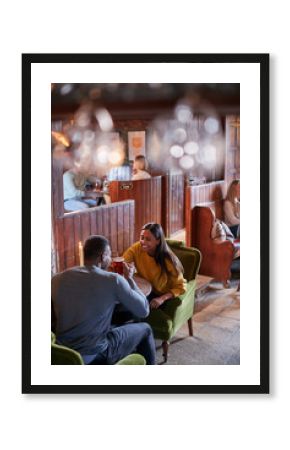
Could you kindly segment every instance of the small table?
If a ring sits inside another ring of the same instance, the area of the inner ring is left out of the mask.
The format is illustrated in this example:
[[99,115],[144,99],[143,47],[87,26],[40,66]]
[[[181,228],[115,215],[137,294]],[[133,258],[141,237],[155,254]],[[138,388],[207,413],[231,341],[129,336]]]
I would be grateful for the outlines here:
[[133,278],[138,287],[143,293],[146,297],[151,293],[152,287],[150,283],[145,279],[139,276],[135,275],[134,276]]
[[[104,203],[105,203],[104,198],[104,194],[106,194],[106,192],[102,190],[90,189],[86,189],[85,193],[87,193],[88,195],[87,199],[88,198],[95,200],[96,200],[97,204],[96,206],[98,206]],[[93,194],[92,198],[89,194]]]
[[198,274],[200,275],[197,275],[196,280],[197,284],[196,285],[196,295],[197,297],[203,293],[204,291],[209,285],[213,278],[208,276],[202,275]]

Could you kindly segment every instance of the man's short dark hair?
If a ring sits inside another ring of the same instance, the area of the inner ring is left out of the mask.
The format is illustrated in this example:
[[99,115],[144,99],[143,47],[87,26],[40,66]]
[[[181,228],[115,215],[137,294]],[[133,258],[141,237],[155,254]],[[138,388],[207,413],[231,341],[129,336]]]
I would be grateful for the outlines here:
[[93,235],[86,239],[84,246],[84,258],[87,259],[95,259],[100,257],[104,252],[109,245],[110,247],[109,241],[104,237],[100,235]]

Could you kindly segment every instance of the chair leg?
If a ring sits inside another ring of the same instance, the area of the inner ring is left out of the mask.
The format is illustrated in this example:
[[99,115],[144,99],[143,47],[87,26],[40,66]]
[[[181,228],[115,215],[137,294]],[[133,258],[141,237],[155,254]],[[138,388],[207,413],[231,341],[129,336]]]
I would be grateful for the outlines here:
[[192,336],[193,336],[193,331],[192,322],[192,318],[190,318],[189,320],[188,318],[188,323],[189,335]]
[[166,363],[167,362],[168,352],[169,345],[169,341],[163,341],[162,343],[163,355],[164,359],[164,363]]

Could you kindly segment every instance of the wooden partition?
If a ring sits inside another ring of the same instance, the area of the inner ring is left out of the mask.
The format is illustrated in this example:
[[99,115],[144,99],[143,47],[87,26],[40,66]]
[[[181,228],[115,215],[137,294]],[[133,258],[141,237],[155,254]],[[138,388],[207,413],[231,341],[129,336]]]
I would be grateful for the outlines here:
[[185,225],[185,217],[184,219],[185,211],[185,195],[184,191],[185,187],[184,174],[169,174],[162,176],[162,226],[164,230],[166,236],[169,237],[174,233],[183,229]]
[[52,159],[52,252],[52,273],[58,272],[79,264],[79,241],[83,243],[88,236],[92,234],[99,234],[105,236],[110,242],[113,256],[117,254],[121,255],[134,241],[134,225],[135,207],[133,199],[117,203],[105,205],[74,212],[64,213],[63,190],[63,169],[61,161]]
[[213,203],[215,207],[216,217],[223,219],[223,198],[225,186],[225,181],[218,181],[196,186],[187,186],[185,190],[185,218],[186,240],[187,245],[190,245],[191,240],[190,237],[192,233],[192,210],[194,206],[203,205],[209,205]]
[[57,271],[61,271],[65,269],[79,264],[79,241],[83,243],[88,236],[92,234],[99,234],[105,236],[110,242],[113,256],[117,254],[121,255],[134,241],[134,202],[130,200],[122,202],[88,209],[77,212],[66,213],[61,217],[55,218],[54,223],[54,232],[57,266]]
[[131,199],[135,201],[135,212],[134,239],[135,241],[139,240],[140,230],[145,223],[152,222],[161,223],[161,176],[157,176],[149,179],[130,181],[114,181],[110,182],[110,193],[112,204],[121,201]]

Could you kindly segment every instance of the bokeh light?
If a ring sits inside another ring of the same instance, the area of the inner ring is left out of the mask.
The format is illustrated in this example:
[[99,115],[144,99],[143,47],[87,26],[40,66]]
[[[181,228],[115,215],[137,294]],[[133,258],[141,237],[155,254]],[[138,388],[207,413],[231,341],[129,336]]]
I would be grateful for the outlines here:
[[175,141],[179,144],[180,144],[184,143],[187,137],[187,134],[184,128],[176,128],[173,133]]
[[204,125],[204,127],[207,133],[212,134],[216,134],[219,130],[219,123],[217,119],[213,117],[209,117],[205,120]]
[[[150,168],[157,172],[166,172],[177,173],[181,171],[192,177],[199,178],[204,174],[207,180],[211,180],[224,169],[225,141],[220,117],[212,106],[193,95],[187,95],[176,104],[171,110],[164,109],[163,115],[158,116],[144,128],[146,132],[146,155]],[[52,141],[54,156],[60,158],[66,153],[68,148],[80,170],[101,176],[105,175],[113,168],[122,165],[128,156],[128,149],[129,143],[126,138],[126,144],[120,140],[120,133],[114,132],[114,124],[111,113],[115,119],[115,113],[103,107],[103,98],[104,92],[115,105],[116,101],[127,102],[136,99],[140,85],[136,83],[126,84],[109,83],[96,85],[91,84],[87,94],[87,99],[81,105],[56,132],[62,132],[63,137],[57,139],[53,137]],[[148,96],[154,98],[158,95],[163,95],[165,100],[170,90],[166,83],[148,83],[147,88]],[[71,92],[80,96],[82,92],[82,86],[67,84],[55,84],[54,91],[63,96]],[[122,130],[121,136],[125,135]]]
[[182,147],[178,145],[173,145],[170,149],[170,154],[175,158],[180,158],[184,153],[184,151]]
[[212,167],[215,166],[217,157],[217,150],[215,146],[211,144],[207,144],[203,147],[202,151],[203,155],[203,159],[204,165],[208,167]]
[[73,89],[73,85],[71,84],[65,84],[60,87],[60,91],[61,95],[65,95],[69,94],[72,90]]
[[194,166],[194,162],[193,158],[187,155],[184,155],[184,156],[180,158],[179,163],[180,167],[185,170],[189,170],[190,169]]
[[96,153],[96,157],[97,161],[101,164],[107,164],[109,159],[108,157],[110,152],[110,150],[109,146],[105,145],[102,145],[98,147]]
[[186,123],[192,120],[192,113],[191,108],[187,105],[183,104],[179,104],[175,109],[175,115],[178,120],[182,123]]
[[198,152],[199,148],[199,147],[198,143],[193,141],[188,141],[184,146],[184,152],[190,155],[196,154]]
[[101,109],[97,109],[95,112],[95,115],[98,123],[101,130],[105,132],[111,131],[113,128],[113,122],[112,118],[110,114],[106,109],[102,108]]
[[119,149],[115,149],[111,151],[109,155],[109,162],[113,165],[121,165],[123,161],[123,156]]

